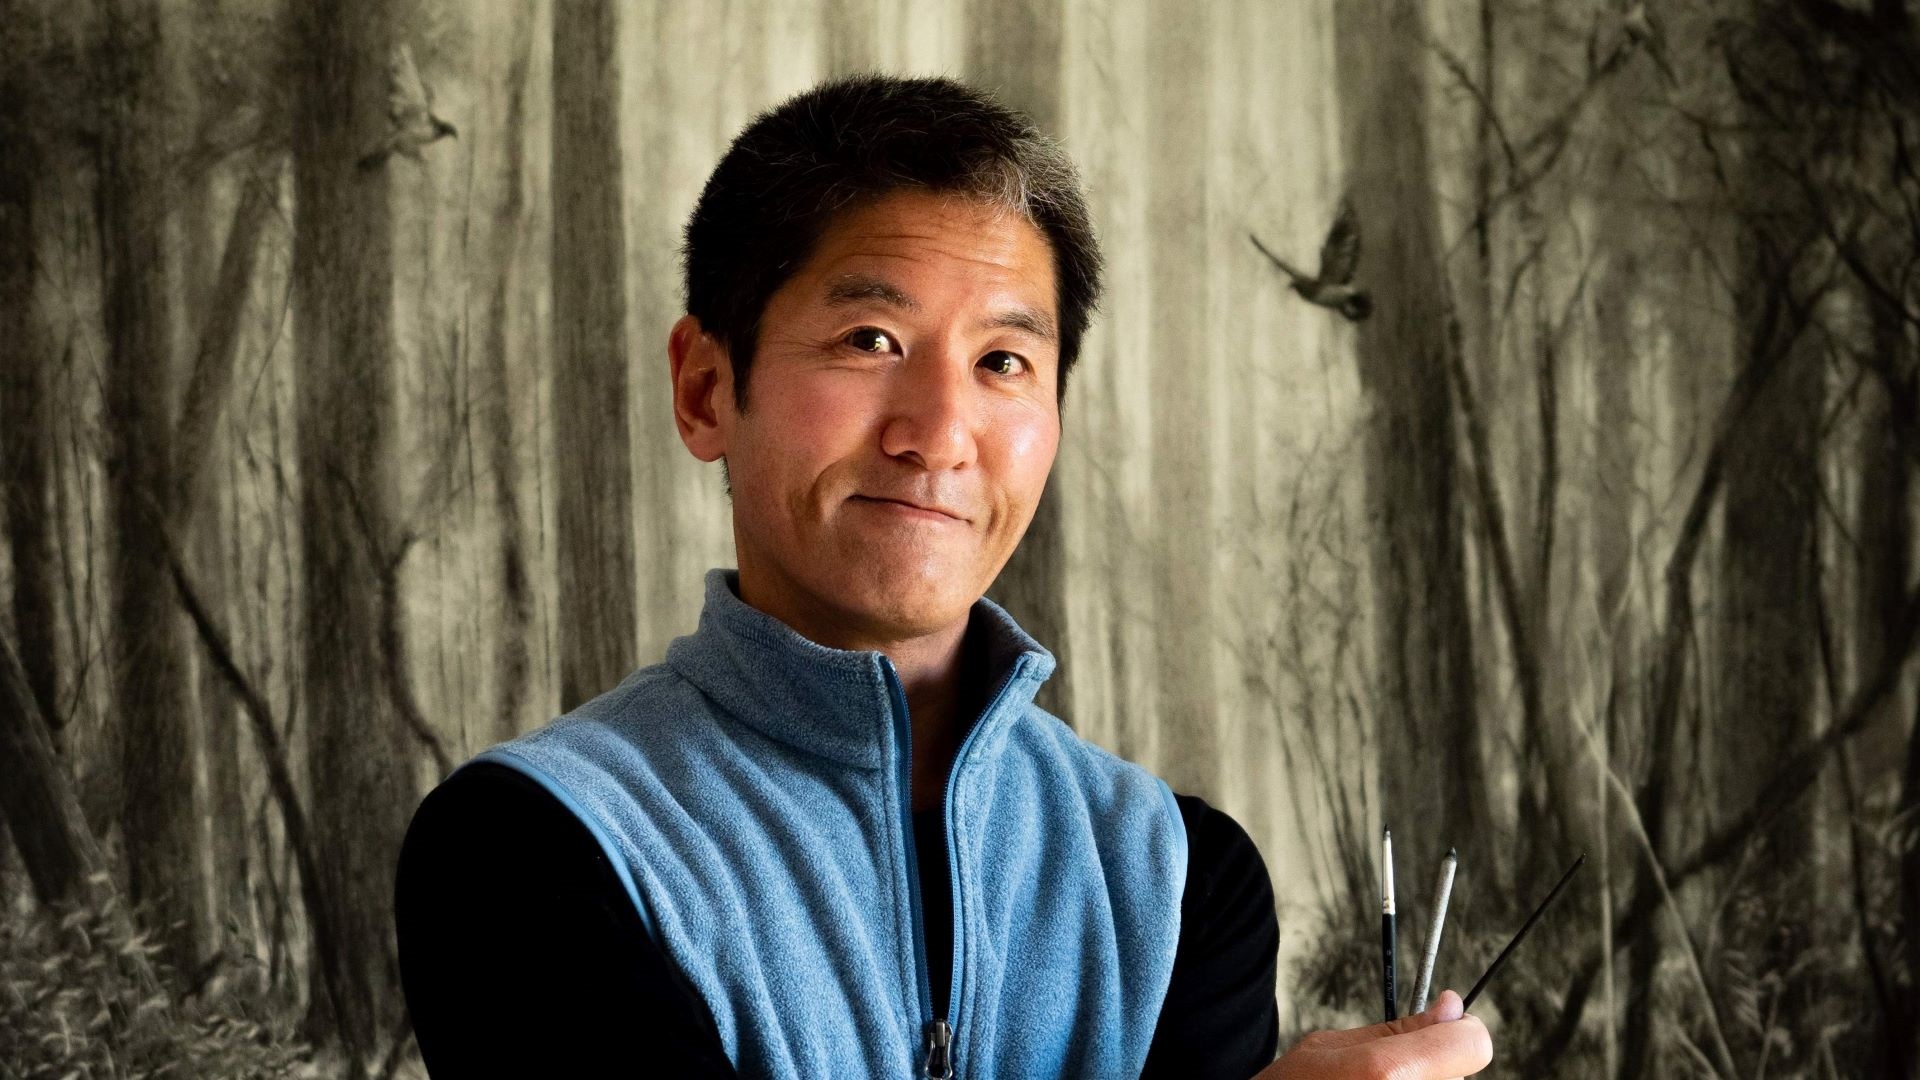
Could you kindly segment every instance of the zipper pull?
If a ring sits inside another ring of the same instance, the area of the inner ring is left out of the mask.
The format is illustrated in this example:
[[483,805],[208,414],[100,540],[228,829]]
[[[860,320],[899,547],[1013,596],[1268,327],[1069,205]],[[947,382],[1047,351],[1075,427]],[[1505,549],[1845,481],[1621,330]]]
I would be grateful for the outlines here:
[[926,1052],[922,1075],[927,1080],[951,1080],[953,1075],[951,1051],[952,1035],[951,1027],[945,1019],[936,1018],[925,1026]]

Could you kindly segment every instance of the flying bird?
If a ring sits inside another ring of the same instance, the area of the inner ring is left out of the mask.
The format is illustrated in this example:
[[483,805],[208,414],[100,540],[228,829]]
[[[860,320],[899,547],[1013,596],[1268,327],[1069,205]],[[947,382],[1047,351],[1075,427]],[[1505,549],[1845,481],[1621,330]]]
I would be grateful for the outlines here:
[[1323,243],[1317,275],[1310,275],[1294,267],[1270,250],[1251,232],[1249,238],[1257,249],[1290,279],[1291,288],[1310,303],[1338,311],[1350,321],[1358,322],[1367,318],[1374,308],[1369,292],[1354,284],[1361,248],[1360,229],[1350,199],[1343,198],[1337,215]]
[[396,47],[389,65],[389,110],[390,130],[378,145],[357,161],[362,170],[376,169],[396,152],[423,164],[421,149],[443,137],[459,137],[455,127],[435,114],[432,109],[432,91],[421,78],[409,45],[402,43]]

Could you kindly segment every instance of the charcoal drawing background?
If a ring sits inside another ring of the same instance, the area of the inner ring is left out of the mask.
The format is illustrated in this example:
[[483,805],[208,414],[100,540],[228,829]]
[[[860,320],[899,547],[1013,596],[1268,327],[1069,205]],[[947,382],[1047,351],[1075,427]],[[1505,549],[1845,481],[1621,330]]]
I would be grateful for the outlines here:
[[[1218,0],[789,0],[701,4],[458,0],[0,0],[0,461],[5,488],[0,627],[0,1074],[130,1075],[142,1062],[183,1061],[192,1075],[418,1075],[394,968],[387,902],[396,845],[417,798],[457,762],[602,690],[695,625],[703,569],[734,562],[718,474],[683,451],[671,422],[664,338],[678,307],[678,234],[705,174],[751,114],[831,73],[951,73],[996,89],[1062,139],[1082,168],[1110,264],[1109,295],[1066,403],[1062,450],[1035,523],[991,592],[1062,659],[1041,700],[1084,734],[1233,813],[1266,853],[1281,909],[1285,1030],[1370,1020],[1374,835],[1395,828],[1407,922],[1422,921],[1426,878],[1449,845],[1464,859],[1439,978],[1464,987],[1574,853],[1590,868],[1484,1003],[1506,1075],[1920,1075],[1920,739],[1916,737],[1913,475],[1920,450],[1920,23],[1907,0]],[[1361,233],[1365,321],[1305,302],[1249,237],[1309,270],[1345,196]],[[388,101],[396,62],[414,110],[394,128]]]

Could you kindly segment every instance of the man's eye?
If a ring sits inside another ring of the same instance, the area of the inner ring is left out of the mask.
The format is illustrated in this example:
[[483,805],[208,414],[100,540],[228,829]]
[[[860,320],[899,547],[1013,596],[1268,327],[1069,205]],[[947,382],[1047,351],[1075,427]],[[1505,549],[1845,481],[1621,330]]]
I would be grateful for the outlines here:
[[863,352],[880,353],[895,351],[897,344],[891,335],[884,331],[870,327],[863,327],[850,332],[844,340],[855,349]]
[[[1025,366],[1027,361],[1016,354],[1003,350],[997,350],[986,354],[982,361],[996,364],[1005,363],[1011,363]],[[1002,374],[1011,375],[1019,373],[1015,370],[998,372]]]

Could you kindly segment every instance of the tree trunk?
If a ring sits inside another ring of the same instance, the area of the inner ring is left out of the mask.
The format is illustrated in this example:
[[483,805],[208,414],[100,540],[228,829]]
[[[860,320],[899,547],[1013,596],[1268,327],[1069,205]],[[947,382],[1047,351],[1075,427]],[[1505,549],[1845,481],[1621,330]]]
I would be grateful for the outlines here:
[[[1885,373],[1867,376],[1861,387],[1856,533],[1860,556],[1855,566],[1856,630],[1860,644],[1854,663],[1855,681],[1866,677],[1885,661],[1889,644],[1897,632],[1900,603],[1912,571],[1914,530],[1912,447],[1920,440],[1920,361],[1901,313],[1870,297],[1868,302],[1873,334],[1873,352]],[[1890,767],[1905,750],[1906,717],[1896,701],[1861,739],[1858,751],[1865,760]]]
[[1594,335],[1596,351],[1592,364],[1595,429],[1595,486],[1591,506],[1590,542],[1596,603],[1604,637],[1611,643],[1609,659],[1615,688],[1625,688],[1629,675],[1634,621],[1627,618],[1635,552],[1633,509],[1636,500],[1633,383],[1639,363],[1632,310],[1633,295],[1647,266],[1640,256],[1638,231],[1630,226],[1636,212],[1632,206],[1610,205],[1605,209],[1607,225],[1599,233],[1612,241],[1594,289]]
[[[1885,663],[1898,643],[1902,601],[1911,578],[1914,531],[1911,451],[1920,434],[1920,361],[1901,313],[1878,301],[1871,303],[1874,350],[1886,373],[1863,388],[1869,403],[1863,410],[1857,536],[1860,552],[1856,570],[1858,662],[1856,684]],[[1904,1014],[1879,1018],[1888,1066],[1904,1074],[1920,1061],[1920,859],[1909,856],[1899,861],[1899,888],[1903,957],[1908,976],[1902,1003]],[[1905,761],[1897,815],[1920,816],[1920,725],[1913,725],[1912,703],[1902,710],[1902,694],[1894,693],[1882,716],[1861,738],[1864,759],[1892,764]]]
[[[1168,360],[1152,367],[1152,488],[1157,498],[1158,545],[1151,556],[1159,753],[1156,770],[1177,790],[1219,801],[1225,796],[1218,729],[1222,719],[1214,668],[1216,611],[1210,429],[1213,422],[1213,373]],[[1146,126],[1158,148],[1146,164],[1147,214],[1154,236],[1149,281],[1155,313],[1147,340],[1154,355],[1206,365],[1213,351],[1195,344],[1207,341],[1209,254],[1207,239],[1208,81],[1196,75],[1207,70],[1212,27],[1206,9],[1156,2],[1149,9],[1147,64],[1161,90],[1150,96]]]
[[[1027,114],[1041,130],[1056,137],[1060,135],[1063,57],[1061,0],[971,0],[964,14],[968,32],[964,71],[969,81],[995,93],[1002,102]],[[1065,592],[1065,543],[1059,485],[1049,480],[1026,532],[991,586],[991,595],[1038,641],[1054,653],[1058,665],[1054,676],[1042,685],[1034,700],[1044,709],[1071,722],[1072,712]]]
[[519,433],[514,429],[516,395],[510,370],[510,323],[516,267],[525,214],[525,101],[532,40],[529,17],[523,13],[516,21],[514,57],[507,78],[508,100],[503,130],[507,160],[501,176],[503,203],[493,224],[495,235],[487,272],[492,275],[483,360],[489,385],[482,417],[493,489],[500,517],[497,580],[502,600],[495,658],[499,679],[499,702],[494,734],[498,741],[517,736],[524,721],[531,681],[530,637],[536,600],[525,544],[525,514],[519,498]]
[[[1712,668],[1718,681],[1714,739],[1719,801],[1730,807],[1748,806],[1758,783],[1777,772],[1783,752],[1811,735],[1817,576],[1813,548],[1819,485],[1818,458],[1823,372],[1819,345],[1803,335],[1784,358],[1772,382],[1758,397],[1748,420],[1728,444],[1718,594],[1721,601],[1717,632],[1708,636],[1716,653]],[[1742,352],[1752,347],[1755,314],[1764,302],[1760,296],[1793,267],[1756,249],[1774,241],[1749,237],[1736,306]],[[1803,813],[1781,820],[1773,834],[1758,839],[1771,875],[1803,869],[1812,844],[1811,819]]]
[[[1818,343],[1809,334],[1808,247],[1820,230],[1799,199],[1794,169],[1810,159],[1799,125],[1812,119],[1796,100],[1764,98],[1793,80],[1801,33],[1784,7],[1758,0],[1724,49],[1745,116],[1743,153],[1725,184],[1739,218],[1732,249],[1733,381],[1726,417],[1700,483],[1707,493],[1707,467],[1719,467],[1721,521],[1711,609],[1700,641],[1705,660],[1696,708],[1704,726],[1703,766],[1713,790],[1687,799],[1713,829],[1721,826],[1712,807],[1744,814],[1811,735],[1819,574],[1815,547],[1820,478],[1818,460],[1824,372]],[[1802,898],[1812,895],[1812,810],[1804,807],[1781,814],[1744,841],[1764,874],[1737,883],[1720,956],[1742,964],[1749,979],[1772,973],[1803,996],[1813,981],[1791,970],[1814,914]],[[1691,822],[1681,817],[1678,719],[1685,711],[1680,679],[1692,644],[1675,640],[1659,661],[1641,813],[1654,854],[1670,867]],[[1659,1069],[1654,1040],[1661,934],[1649,928],[1634,940],[1620,1077],[1637,1077]],[[1786,1073],[1810,1068],[1806,1046],[1771,1056]],[[1658,892],[1650,867],[1644,860],[1635,877],[1635,902]],[[1781,996],[1781,1015],[1806,1015],[1811,1001]],[[1669,595],[1669,624],[1691,597]],[[1697,537],[1706,518],[1689,513]],[[1782,83],[1753,82],[1757,72]],[[1760,1050],[1740,1063],[1752,1068]]]
[[[50,363],[35,307],[34,286],[39,271],[33,202],[35,182],[43,165],[28,117],[30,104],[26,64],[12,64],[0,71],[0,174],[0,251],[10,254],[0,261],[0,494],[12,569],[12,614],[25,679],[58,751],[63,717],[59,708],[56,639],[54,518],[51,507],[53,429],[49,388]],[[17,5],[0,1],[0,26],[17,25]]]
[[155,930],[171,964],[191,968],[207,933],[192,744],[189,643],[171,592],[163,551],[154,534],[167,527],[172,501],[173,310],[170,302],[164,224],[171,185],[164,144],[167,110],[161,95],[159,14],[151,0],[120,0],[106,8],[106,61],[111,97],[100,180],[101,239],[105,266],[105,323],[108,336],[105,416],[111,447],[107,473],[114,539],[111,558],[114,658],[113,702],[123,733],[121,816],[132,902],[154,904]]
[[[210,851],[212,952],[226,950],[250,921],[245,880],[250,845],[243,791],[237,703],[215,666],[201,659],[194,667],[194,691],[202,724],[200,746],[207,779],[199,842]],[[203,356],[195,335],[212,316],[221,273],[223,230],[221,169],[211,162],[181,170],[174,223],[178,315],[177,340],[184,356]],[[205,597],[230,622],[235,605],[228,602],[236,539],[229,488],[214,488],[196,505],[181,497],[172,508],[182,537],[188,537]],[[219,15],[212,3],[202,0],[185,19],[176,18],[171,25],[180,28],[169,43],[171,90],[198,127],[206,127],[213,112],[225,103],[199,101],[196,83],[199,40]],[[191,445],[206,457],[224,457],[227,444],[217,423],[207,422],[192,430],[184,419],[176,426],[175,463],[171,477],[179,490],[179,463],[192,455]],[[225,398],[226,381],[215,391]]]
[[[1904,1048],[1905,1061],[1910,1064],[1920,1061],[1920,860],[1910,852],[1900,862],[1901,913],[1904,930],[1904,959],[1908,974],[1904,1017],[1889,1018],[1888,1023],[1896,1030],[1904,1026],[1907,1041]],[[1909,734],[1899,813],[1908,821],[1920,815],[1920,714],[1916,718]]]
[[[172,480],[176,494],[170,510],[175,536],[191,535],[206,603],[230,612],[231,568],[237,565],[229,548],[235,530],[230,493],[213,490],[206,480],[232,384],[247,299],[251,294],[261,237],[279,202],[279,169],[263,167],[243,177],[238,201],[222,242],[212,209],[214,186],[209,179],[196,182],[201,191],[189,224],[194,249],[191,311],[200,315],[193,370],[186,388],[178,424]],[[199,665],[198,693],[206,734],[208,833],[213,853],[214,897],[221,926],[232,926],[243,935],[252,915],[246,873],[250,858],[241,756],[240,703],[213,664]]]
[[1493,866],[1502,861],[1488,844],[1489,798],[1481,784],[1472,659],[1472,625],[1466,588],[1451,396],[1447,376],[1449,337],[1448,285],[1438,246],[1435,198],[1430,172],[1423,73],[1427,60],[1421,10],[1415,0],[1353,0],[1335,6],[1335,32],[1348,186],[1364,239],[1358,281],[1372,292],[1374,312],[1358,326],[1359,375],[1369,409],[1364,437],[1377,663],[1374,714],[1378,719],[1382,818],[1403,831],[1397,852],[1403,867],[1432,867],[1452,845],[1468,865]]
[[[106,858],[86,823],[77,793],[51,743],[44,719],[39,717],[22,666],[11,642],[0,632],[0,771],[9,781],[0,787],[0,816],[11,833],[39,900],[44,904],[81,902],[98,911],[109,912],[109,904],[118,900]],[[145,954],[124,957],[139,987],[151,995],[163,989]],[[135,925],[126,906],[117,906],[107,918],[116,931],[128,938],[144,929]]]
[[304,11],[297,18],[299,76],[293,135],[296,212],[292,270],[296,321],[302,637],[301,679],[319,899],[335,932],[331,962],[340,973],[342,1008],[329,1011],[318,975],[330,960],[317,958],[308,1033],[317,1039],[336,1038],[356,1057],[369,1052],[403,1007],[391,936],[392,871],[415,797],[411,739],[403,733],[388,692],[380,645],[382,585],[399,554],[393,523],[395,440],[393,293],[394,264],[390,169],[414,166],[396,154],[370,170],[355,162],[387,133],[388,61],[407,16],[385,0],[345,0]]
[[[1785,756],[1813,734],[1817,591],[1822,588],[1814,547],[1820,483],[1818,460],[1824,377],[1822,349],[1810,334],[1787,347],[1775,380],[1757,399],[1751,417],[1729,445],[1717,591],[1720,607],[1710,635],[1710,669],[1719,686],[1708,718],[1717,791],[1710,805],[1750,806],[1764,780],[1779,773]],[[1809,976],[1793,974],[1815,911],[1803,900],[1818,888],[1812,802],[1780,816],[1753,840],[1752,858],[1768,872],[1741,882],[1727,934],[1727,947],[1742,955],[1750,977],[1774,972],[1795,995],[1778,999],[1784,1015],[1807,1015],[1819,1002],[1795,998],[1809,990]],[[1736,285],[1737,340],[1751,341],[1754,314],[1771,276],[1793,270],[1757,253],[1744,256],[1746,279]],[[1804,1068],[1812,1060],[1791,1049],[1772,1055],[1775,1062]]]
[[[238,700],[213,665],[203,662],[199,666],[199,698],[205,722],[205,748],[207,760],[207,813],[213,856],[212,862],[216,924],[244,943],[252,941],[252,913],[247,872],[252,853],[242,754],[242,734]],[[210,583],[208,602],[223,608],[230,625],[239,606],[233,599],[239,561],[235,541],[239,522],[231,498],[211,498],[196,519],[194,538],[200,581]]]
[[[1762,783],[1779,772],[1787,754],[1813,735],[1819,593],[1823,588],[1815,546],[1821,495],[1820,450],[1824,389],[1824,347],[1816,334],[1804,331],[1808,240],[1822,231],[1778,162],[1809,162],[1815,152],[1797,125],[1813,121],[1808,111],[1769,101],[1769,108],[1750,108],[1752,157],[1736,175],[1748,221],[1738,241],[1734,305],[1736,355],[1748,359],[1761,350],[1779,350],[1777,372],[1728,446],[1713,631],[1706,638],[1716,693],[1705,716],[1711,727],[1709,754],[1717,790],[1711,805],[1743,807],[1752,803]],[[1777,817],[1768,829],[1753,836],[1750,857],[1768,872],[1740,884],[1726,936],[1727,952],[1742,959],[1751,976],[1773,972],[1782,982],[1782,1015],[1807,1015],[1821,1003],[1809,996],[1818,975],[1796,971],[1816,909],[1805,900],[1818,888],[1812,802]],[[1758,0],[1759,37],[1738,61],[1757,70],[1790,72],[1797,48],[1782,40],[1792,24]],[[1784,290],[1793,303],[1773,343],[1763,318],[1769,290]],[[1795,1045],[1771,1056],[1776,1066],[1789,1074],[1813,1067],[1810,1048]]]
[[[579,0],[555,5],[553,13],[553,236],[551,278],[554,341],[553,428],[556,441],[559,659],[562,710],[569,710],[617,684],[636,664],[636,567],[630,455],[625,249],[619,110],[618,18],[610,0]],[[664,515],[672,508],[659,506],[648,511]]]
[[86,824],[79,801],[62,762],[55,751],[12,643],[0,634],[0,770],[8,779],[0,788],[0,816],[5,818],[39,901],[45,904],[81,899],[89,876],[106,868],[106,861]]
[[[1650,261],[1642,257],[1642,232],[1631,225],[1636,207],[1621,203],[1618,190],[1603,210],[1607,222],[1598,233],[1611,246],[1594,287],[1592,382],[1595,449],[1589,529],[1596,627],[1607,648],[1601,659],[1607,682],[1598,687],[1591,713],[1603,751],[1597,756],[1601,764],[1611,769],[1624,732],[1642,730],[1638,640],[1647,612],[1634,599],[1636,471],[1636,434],[1633,383],[1642,363],[1633,318],[1633,299]],[[1640,863],[1637,847],[1617,848],[1613,803],[1607,793],[1607,777],[1595,767],[1599,785],[1585,817],[1571,819],[1581,844],[1596,855],[1598,921],[1604,929],[1610,923],[1616,882],[1630,878],[1616,874]],[[1605,1074],[1611,1077],[1619,1068],[1616,1016],[1605,1015]],[[1606,1003],[1613,1004],[1613,951],[1610,939],[1601,945],[1606,962]],[[1562,925],[1577,926],[1571,917]]]

